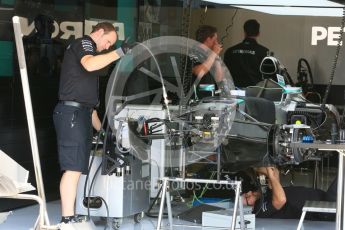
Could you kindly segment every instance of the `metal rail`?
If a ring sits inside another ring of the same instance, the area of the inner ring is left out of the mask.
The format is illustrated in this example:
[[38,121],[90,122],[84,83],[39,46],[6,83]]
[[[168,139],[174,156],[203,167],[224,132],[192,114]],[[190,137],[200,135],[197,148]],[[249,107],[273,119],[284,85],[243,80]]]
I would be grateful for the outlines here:
[[[42,201],[41,205],[42,207],[42,212],[45,216],[45,223],[50,226],[48,215],[46,211],[46,201],[43,182],[42,175],[39,153],[38,149],[37,138],[34,119],[31,98],[26,63],[24,49],[22,37],[22,33],[20,25],[20,21],[18,16],[14,16],[12,19],[15,37],[16,46],[17,50],[17,54],[20,70],[21,80],[24,99],[29,133],[33,160],[34,166],[35,175],[37,187],[38,195]],[[39,222],[41,227],[44,223]]]
[[286,145],[293,148],[302,148],[307,149],[312,148],[317,149],[321,151],[337,151],[339,154],[338,171],[337,194],[336,215],[336,224],[335,229],[337,230],[341,229],[345,229],[345,198],[344,200],[345,186],[344,180],[345,174],[344,167],[345,143],[333,144],[332,144],[328,142],[318,142],[314,143],[290,143]]
[[[168,182],[181,182],[185,183],[187,182],[194,183],[215,184],[230,185],[235,188],[236,193],[233,212],[230,230],[234,230],[236,225],[237,212],[239,208],[240,220],[240,224],[241,230],[245,229],[244,221],[243,206],[242,200],[240,199],[241,187],[241,181],[216,180],[205,179],[181,178],[175,178],[163,177],[162,180],[162,193],[160,206],[157,224],[157,230],[161,229],[162,218],[164,209],[164,200],[166,200],[168,213],[169,225],[170,229],[172,230],[173,226],[183,226],[194,227],[189,225],[174,225],[173,222],[171,207],[170,198],[170,194],[168,186]],[[213,229],[217,229],[214,226]]]

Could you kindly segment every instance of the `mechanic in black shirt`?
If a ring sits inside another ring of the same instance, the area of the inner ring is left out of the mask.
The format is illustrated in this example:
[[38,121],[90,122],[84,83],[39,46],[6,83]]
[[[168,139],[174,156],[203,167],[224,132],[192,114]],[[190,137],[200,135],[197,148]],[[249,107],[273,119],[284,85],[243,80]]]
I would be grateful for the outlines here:
[[[200,99],[206,96],[211,96],[210,92],[206,92],[199,89],[200,84],[204,84],[213,85],[216,90],[216,83],[223,81],[223,70],[220,61],[219,54],[222,50],[222,46],[218,41],[217,29],[215,27],[208,25],[202,25],[197,29],[196,34],[196,40],[201,43],[200,48],[201,52],[195,53],[190,54],[190,59],[192,67],[192,78],[193,86],[196,90],[196,98]],[[214,73],[214,76],[210,73]]]
[[[256,169],[256,173],[266,175],[268,179],[268,186],[269,188],[263,196],[259,190],[246,192],[243,196],[243,203],[246,205],[253,206],[253,211],[256,215],[256,217],[263,218],[292,219],[299,219],[302,213],[302,209],[306,200],[317,201],[336,201],[337,189],[337,178],[332,182],[326,193],[324,190],[310,188],[299,186],[294,186],[282,187],[280,181],[278,168],[272,167],[262,167]],[[323,220],[332,220],[335,216],[331,214],[317,213],[307,213],[306,219]]]
[[105,22],[101,22],[94,27],[90,35],[77,39],[68,46],[65,52],[61,70],[59,90],[58,96],[59,101],[54,110],[53,118],[57,136],[58,150],[60,167],[63,172],[60,183],[60,190],[62,214],[61,223],[68,223],[74,220],[74,207],[78,182],[81,173],[87,173],[88,167],[89,157],[92,145],[92,126],[96,131],[101,131],[101,123],[96,112],[95,107],[99,103],[98,92],[98,73],[97,71],[117,60],[124,55],[123,49],[121,48],[102,54],[97,54],[112,47],[118,38],[114,27],[111,23]]
[[244,29],[245,39],[240,43],[234,46],[227,49],[224,55],[224,62],[228,68],[232,76],[235,86],[240,88],[255,85],[262,80],[262,76],[260,72],[260,65],[263,58],[267,56],[269,50],[265,47],[257,43],[257,38],[260,33],[260,24],[254,19],[250,19],[245,22],[243,27]]

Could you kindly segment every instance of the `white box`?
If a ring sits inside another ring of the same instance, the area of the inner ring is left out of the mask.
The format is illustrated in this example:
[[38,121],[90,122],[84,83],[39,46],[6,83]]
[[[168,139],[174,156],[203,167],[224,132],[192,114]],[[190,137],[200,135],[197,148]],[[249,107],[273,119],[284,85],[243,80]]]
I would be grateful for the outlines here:
[[0,196],[13,196],[20,193],[31,191],[35,189],[31,184],[27,182],[29,175],[29,171],[24,168],[11,158],[7,154],[0,150],[0,160],[1,164],[0,171]]
[[[151,180],[150,197],[156,197],[158,193],[159,189],[159,180],[165,176],[165,154],[166,144],[164,139],[157,139],[152,141],[150,149],[150,155],[151,159],[148,161],[153,164],[151,164],[151,171],[150,169],[151,176]],[[117,129],[119,123],[118,119],[128,118],[132,118],[136,119],[141,116],[143,116],[147,119],[151,118],[155,118],[166,119],[167,115],[165,110],[163,109],[162,105],[136,105],[128,104],[116,117],[117,120],[114,120],[114,125]],[[162,128],[163,130],[159,133],[166,133],[165,128],[163,125]]]
[[[202,213],[202,226],[206,227],[215,227],[228,228],[231,226],[232,220],[233,211],[228,209],[226,210],[221,210],[205,212]],[[255,214],[247,213],[245,211],[244,215],[245,229],[255,229]],[[238,229],[240,228],[240,216],[238,215],[236,219],[236,224],[235,228]]]

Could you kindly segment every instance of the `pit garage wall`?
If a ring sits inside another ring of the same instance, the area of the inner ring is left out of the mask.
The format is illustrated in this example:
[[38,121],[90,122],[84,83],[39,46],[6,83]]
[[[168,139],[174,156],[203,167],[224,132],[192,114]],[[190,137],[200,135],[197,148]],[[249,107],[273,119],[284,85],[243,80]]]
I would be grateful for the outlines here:
[[[0,127],[0,148],[21,165],[30,171],[29,181],[35,186],[35,179],[28,131],[21,82],[18,68],[15,44],[8,44],[13,42],[13,28],[11,20],[13,15],[20,15],[26,22],[22,29],[27,32],[26,36],[32,35],[34,27],[33,22],[34,17],[40,13],[47,14],[55,18],[55,30],[54,45],[57,50],[64,50],[67,43],[77,37],[66,35],[84,31],[84,19],[91,18],[98,18],[103,16],[103,20],[115,20],[129,26],[120,31],[124,36],[136,37],[136,29],[137,15],[136,0],[120,0],[113,2],[90,0],[85,3],[78,1],[55,1],[55,4],[40,4],[44,1],[32,1],[18,0],[11,3],[14,10],[0,12]],[[47,75],[28,64],[29,79],[39,150],[46,195],[48,200],[57,199],[59,195],[59,188],[60,172],[57,154],[55,131],[52,118],[53,110],[57,100],[59,73],[59,68],[52,74]],[[0,199],[0,211],[12,209],[30,203],[24,201],[4,199]],[[104,70],[105,76],[101,77],[100,87],[105,90],[108,72]],[[34,62],[28,54],[27,63]],[[81,25],[81,28],[73,27],[75,25]],[[104,95],[101,95],[101,100],[104,101]],[[4,4],[4,0],[0,0],[0,4]],[[1,66],[6,64],[6,69]]]
[[[229,30],[229,36],[224,39],[224,51],[222,56],[227,48],[242,41],[244,36],[243,29],[244,22],[249,19],[257,19],[261,25],[261,34],[258,40],[260,44],[265,46],[274,52],[274,56],[284,65],[295,82],[297,81],[297,66],[299,58],[305,58],[310,64],[317,90],[323,95],[324,86],[328,83],[335,54],[336,46],[327,44],[327,37],[323,40],[318,41],[316,45],[311,45],[312,39],[312,27],[317,26],[325,28],[326,30],[330,27],[340,27],[341,23],[341,17],[323,17],[301,16],[289,16],[271,15],[253,11],[239,9],[233,21],[233,25]],[[217,8],[215,9],[209,8],[205,14],[204,9],[197,9],[192,11],[191,37],[193,37],[197,28],[200,24],[201,18],[204,17],[204,24],[209,24],[217,27],[219,37],[222,38],[225,34],[225,30],[228,25],[232,23],[231,20],[235,12],[234,8]],[[338,61],[336,72],[328,102],[339,105],[344,104],[345,77],[344,48],[342,48]],[[336,37],[333,42],[337,43]]]

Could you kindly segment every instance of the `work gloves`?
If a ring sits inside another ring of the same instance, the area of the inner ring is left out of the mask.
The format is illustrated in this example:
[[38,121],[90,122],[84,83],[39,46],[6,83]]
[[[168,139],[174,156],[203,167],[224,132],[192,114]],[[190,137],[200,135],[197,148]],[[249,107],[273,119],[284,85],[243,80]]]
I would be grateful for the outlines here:
[[125,54],[126,54],[131,51],[131,50],[134,46],[134,45],[129,43],[129,41],[130,37],[127,37],[122,43],[120,47],[121,47],[121,48],[124,53]]
[[131,49],[135,46],[135,43],[130,43],[129,41],[130,37],[127,37],[122,43],[120,47],[115,50],[115,51],[118,55],[120,57],[124,56],[125,54],[130,53]]

